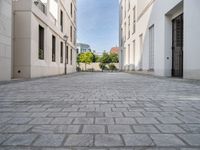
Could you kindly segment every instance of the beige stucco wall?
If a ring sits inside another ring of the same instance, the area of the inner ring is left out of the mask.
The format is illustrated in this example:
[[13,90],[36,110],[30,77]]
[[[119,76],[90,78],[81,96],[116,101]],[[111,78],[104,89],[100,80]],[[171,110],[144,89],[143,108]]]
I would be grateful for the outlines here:
[[[63,0],[59,0],[58,6],[59,10],[58,16],[56,21],[52,19],[52,16],[48,10],[49,6],[47,3],[47,13],[45,14],[31,1],[20,0],[15,2],[14,3],[15,22],[14,35],[15,40],[14,45],[14,78],[29,78],[47,76],[55,75],[64,74],[64,65],[65,59],[62,64],[60,61],[60,43],[63,42],[63,58],[65,55],[65,43],[63,38],[66,33],[70,38],[70,26],[74,27],[73,28],[73,32],[76,31],[76,23],[74,18],[75,14],[73,14],[73,19],[70,14],[70,5],[72,1],[74,8],[74,12],[76,12],[76,4],[74,0],[69,0],[67,1]],[[73,39],[72,43],[69,37],[68,42],[68,57],[69,63],[67,66],[67,73],[71,73],[76,71],[76,54],[74,37],[75,35],[73,34]],[[44,60],[38,59],[38,47],[39,35],[38,31],[39,29],[39,25],[44,28]],[[52,62],[52,35],[56,36],[56,62]],[[64,31],[61,33],[60,26],[60,10],[64,11],[63,12]],[[72,60],[72,66],[70,60],[70,52],[71,48],[73,53]],[[26,5],[26,7],[23,6]]]
[[12,4],[12,0],[0,0],[0,81],[5,80],[10,80],[11,78],[11,69],[12,59],[11,61],[12,47],[11,45],[12,41]]
[[[88,70],[92,70],[93,69],[95,71],[102,71],[99,66],[100,63],[95,63],[87,64],[86,66],[86,70],[85,68],[85,64],[84,63],[80,63],[79,66],[80,67],[82,71]],[[114,65],[115,65],[118,70],[119,68],[119,63],[114,63]],[[108,68],[108,65],[107,66]]]

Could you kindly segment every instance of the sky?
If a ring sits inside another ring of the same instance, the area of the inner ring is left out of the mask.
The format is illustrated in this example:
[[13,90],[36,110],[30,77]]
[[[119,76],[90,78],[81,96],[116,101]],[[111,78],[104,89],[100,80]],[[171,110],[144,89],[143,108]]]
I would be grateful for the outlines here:
[[118,35],[119,27],[118,29],[119,23],[119,15],[118,10],[119,4],[118,0],[77,0],[77,42],[89,44],[91,47],[91,49],[96,51],[97,52],[110,51],[111,48],[118,45]]

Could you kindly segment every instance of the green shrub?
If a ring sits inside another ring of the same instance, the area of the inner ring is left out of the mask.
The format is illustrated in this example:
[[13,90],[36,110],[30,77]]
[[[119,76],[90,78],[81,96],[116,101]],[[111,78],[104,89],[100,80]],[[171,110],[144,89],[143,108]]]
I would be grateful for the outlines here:
[[117,70],[116,66],[113,64],[109,64],[109,69],[112,71]]

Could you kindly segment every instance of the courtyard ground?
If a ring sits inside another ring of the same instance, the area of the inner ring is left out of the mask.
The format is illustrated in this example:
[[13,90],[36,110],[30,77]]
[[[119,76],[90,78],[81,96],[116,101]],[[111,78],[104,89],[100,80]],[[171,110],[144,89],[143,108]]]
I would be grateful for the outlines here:
[[98,150],[153,150],[160,148],[159,150],[196,150],[200,149],[200,81],[187,80],[167,78],[163,78],[123,73],[78,73],[73,75],[38,79],[27,81],[23,81],[4,83],[0,83],[0,150]]

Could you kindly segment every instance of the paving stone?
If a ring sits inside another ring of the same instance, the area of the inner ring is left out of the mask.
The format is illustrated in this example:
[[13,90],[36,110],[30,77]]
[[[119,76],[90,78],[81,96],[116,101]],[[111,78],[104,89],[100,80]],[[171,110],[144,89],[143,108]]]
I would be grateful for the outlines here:
[[46,135],[41,135],[34,143],[33,145],[36,146],[61,146],[62,143],[64,139],[65,135],[59,134],[44,134]]
[[105,115],[107,117],[123,117],[122,113],[120,112],[106,112]]
[[159,133],[159,131],[152,125],[133,125],[133,128],[136,133]]
[[58,125],[55,131],[55,133],[61,133],[59,134],[66,133],[79,133],[80,125]]
[[29,130],[32,126],[30,125],[6,125],[8,126],[4,126],[6,127],[2,129],[1,132],[4,133],[24,133]]
[[94,119],[92,118],[75,118],[74,122],[72,123],[75,124],[93,124],[94,123]]
[[3,145],[7,145],[18,146],[30,146],[32,142],[36,139],[37,135],[31,134],[16,134],[14,135],[8,139],[8,140],[3,143]]
[[51,124],[57,124],[59,125],[62,124],[60,125],[65,124],[71,124],[73,120],[73,118],[67,118],[63,117],[61,118],[56,118],[51,121]]
[[185,131],[181,128],[176,125],[156,125],[156,126],[161,132],[166,133],[185,133]]
[[179,137],[188,143],[189,145],[194,146],[200,146],[200,134],[183,134],[179,135]]
[[67,146],[78,146],[76,147],[83,146],[92,146],[93,144],[93,137],[92,135],[82,134],[75,134],[77,135],[73,134],[75,135],[69,135],[69,136],[66,141],[64,145]]
[[130,127],[129,125],[108,125],[108,132],[111,133],[120,133],[118,134],[123,133],[133,133],[133,132]]
[[152,134],[150,135],[154,142],[155,142],[156,146],[177,146],[175,147],[185,146],[185,145],[179,138],[172,134]]
[[200,133],[200,124],[181,124],[180,127],[181,127],[189,133],[197,133],[195,134]]
[[84,112],[70,112],[69,115],[71,117],[85,117],[86,115],[86,113]]
[[30,123],[29,121],[29,124],[50,124],[50,122],[54,119],[52,118],[37,118],[33,119]]
[[176,124],[181,123],[183,122],[174,117],[157,117],[157,119],[163,123],[168,124]]
[[150,137],[148,135],[142,134],[126,134],[128,135],[123,135],[123,136],[125,143],[126,146],[153,146],[154,144]]
[[136,121],[132,118],[115,118],[116,124],[128,124],[126,125],[136,124]]
[[52,133],[53,134],[56,130],[57,126],[55,125],[36,125],[38,126],[34,126],[31,130],[31,132],[40,134],[41,133]]
[[105,126],[103,125],[84,125],[83,130],[82,132],[85,133],[105,133]]
[[[87,117],[104,117],[104,113],[102,112],[87,112]],[[96,109],[97,109],[97,108],[96,107]]]
[[127,117],[143,117],[143,114],[140,112],[124,112],[124,115]]
[[33,119],[29,118],[14,118],[8,121],[9,124],[19,124],[17,125],[22,124],[26,124]]
[[147,117],[143,117],[141,118],[136,118],[136,119],[139,123],[140,124],[159,124],[159,122],[154,118]]
[[112,118],[96,118],[95,120],[95,124],[114,124],[114,119]]
[[122,140],[120,136],[119,135],[103,134],[99,134],[101,135],[96,135],[95,138],[95,146],[103,146],[107,147],[116,146],[122,146],[124,145]]

